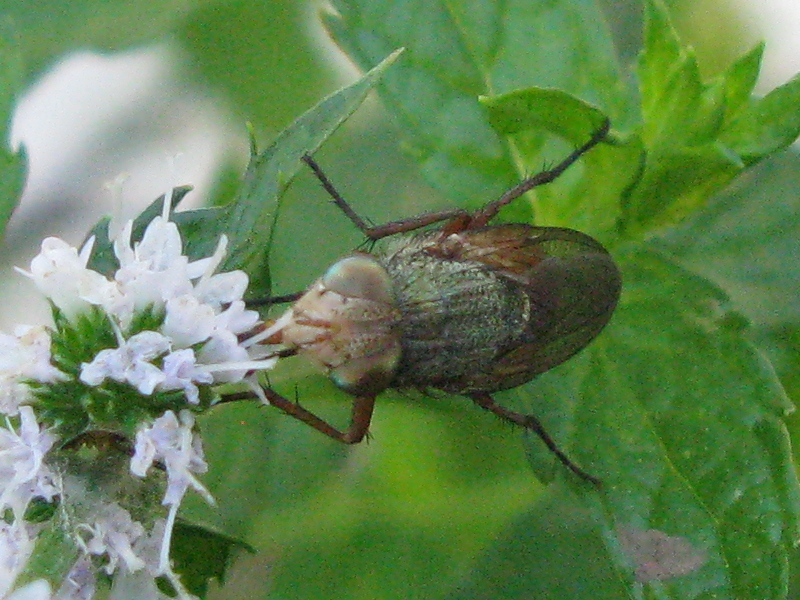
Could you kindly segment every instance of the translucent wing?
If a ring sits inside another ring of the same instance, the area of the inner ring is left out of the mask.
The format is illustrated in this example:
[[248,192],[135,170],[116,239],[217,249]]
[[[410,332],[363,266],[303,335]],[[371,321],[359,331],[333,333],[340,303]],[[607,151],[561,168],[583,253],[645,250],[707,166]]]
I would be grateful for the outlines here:
[[474,382],[488,391],[514,387],[564,362],[589,344],[608,322],[616,306],[621,290],[621,275],[615,263],[603,246],[589,236],[573,230],[513,224],[495,226],[460,233],[451,245],[451,256],[481,263],[518,283],[530,300],[530,309],[524,331],[488,365],[480,378],[484,383]]

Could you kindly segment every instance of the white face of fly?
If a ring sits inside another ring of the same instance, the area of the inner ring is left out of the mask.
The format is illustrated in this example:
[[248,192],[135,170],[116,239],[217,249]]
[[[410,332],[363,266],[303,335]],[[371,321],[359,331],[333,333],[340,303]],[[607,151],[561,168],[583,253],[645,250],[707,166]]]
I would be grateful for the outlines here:
[[324,369],[339,387],[354,394],[377,393],[388,386],[399,360],[401,351],[399,329],[401,315],[395,304],[392,292],[392,283],[384,268],[369,254],[356,254],[344,258],[333,265],[289,310],[280,320],[285,322],[282,328],[282,341],[287,347],[294,348]]

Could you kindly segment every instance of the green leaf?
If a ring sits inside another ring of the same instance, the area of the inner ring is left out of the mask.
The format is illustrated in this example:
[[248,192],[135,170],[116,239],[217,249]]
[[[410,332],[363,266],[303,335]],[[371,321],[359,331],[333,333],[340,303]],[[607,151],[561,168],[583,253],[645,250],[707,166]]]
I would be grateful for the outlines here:
[[645,13],[644,47],[640,55],[637,73],[640,85],[642,124],[642,136],[648,148],[666,142],[674,145],[689,144],[698,134],[697,124],[703,125],[700,130],[706,129],[706,120],[714,120],[722,116],[723,105],[719,97],[716,102],[704,102],[704,89],[695,55],[691,49],[683,47],[664,7],[660,0],[645,0]]
[[[573,227],[596,236],[602,240],[613,239],[620,214],[619,199],[638,177],[644,156],[638,136],[621,136],[611,131],[607,143],[601,144],[582,157],[579,164],[558,180],[536,191],[535,210],[540,224]],[[529,88],[493,97],[486,97],[481,100],[487,109],[492,126],[501,134],[514,137],[521,161],[534,165],[540,158],[541,130],[549,131],[577,148],[606,122],[607,116],[595,107],[563,91],[550,89]],[[582,175],[575,174],[582,169]]]
[[761,99],[752,102],[739,112],[722,133],[721,140],[740,156],[745,163],[752,164],[768,155],[786,147],[794,141],[800,133],[800,114],[796,109],[800,101],[800,75],[774,90]]
[[647,166],[624,204],[626,215],[653,215],[655,220],[663,224],[679,222],[698,208],[704,205],[712,195],[739,173],[743,166],[736,157],[719,145],[707,144],[702,146],[678,148],[661,148],[648,154]]
[[677,34],[662,3],[658,0],[645,0],[643,48],[640,57],[637,71],[641,98],[641,111],[646,121],[652,121],[654,116],[658,116],[658,105],[662,98],[669,90],[668,82],[672,81],[675,73],[685,68],[686,57]]
[[182,584],[192,593],[202,598],[206,598],[209,582],[213,579],[220,584],[224,583],[227,570],[236,551],[246,550],[252,552],[252,548],[239,541],[206,528],[177,521],[174,528],[170,552],[170,556],[174,563],[175,570],[180,576]]
[[22,58],[17,37],[10,23],[4,20],[0,25],[0,235],[2,235],[10,218],[20,199],[27,175],[27,156],[23,147],[15,152],[7,147],[10,136],[10,127],[16,100],[23,88],[23,75]]
[[487,108],[491,125],[500,133],[507,136],[526,130],[539,128],[556,133],[576,146],[583,144],[586,140],[586,133],[599,130],[608,117],[600,110],[588,103],[561,90],[540,88],[528,88],[493,97],[486,97],[481,99],[482,104]]
[[223,268],[244,268],[251,274],[261,274],[255,281],[268,279],[267,264],[275,222],[281,196],[301,166],[302,155],[313,153],[356,109],[400,54],[396,47],[392,53],[355,83],[327,97],[283,131],[265,151],[252,157],[245,174],[243,184],[226,217],[225,229],[230,241],[228,257]]
[[760,70],[765,44],[760,42],[750,51],[734,62],[731,66],[719,79],[724,82],[726,93],[726,109],[729,115],[733,114],[744,104],[749,101],[756,84]]
[[795,109],[800,98],[800,83],[794,80],[774,91],[762,100],[751,101],[749,96],[755,83],[763,49],[760,44],[737,61],[722,75],[710,83],[703,83],[693,49],[683,45],[671,23],[661,0],[647,0],[645,14],[645,41],[638,67],[643,122],[639,132],[647,155],[639,181],[626,190],[620,224],[622,232],[629,237],[640,237],[650,230],[679,222],[706,203],[710,197],[734,179],[744,168],[789,145],[800,133],[800,115]]
[[16,587],[21,587],[30,582],[43,578],[49,581],[54,588],[58,588],[80,555],[80,551],[74,538],[69,534],[68,525],[62,522],[60,518],[54,518],[50,523],[46,524],[37,537],[33,552],[29,559],[24,571],[16,581]]
[[495,95],[534,85],[563,89],[609,113],[621,123],[628,118],[627,98],[610,36],[597,5],[590,0],[569,3],[540,0],[513,0],[503,3],[491,1],[417,0],[399,4],[364,0],[338,0],[333,3],[337,13],[326,17],[326,25],[335,39],[363,69],[373,66],[386,49],[400,45],[409,48],[405,61],[384,78],[380,93],[397,119],[402,136],[431,184],[464,207],[476,207],[493,199],[517,182],[518,176],[512,152],[491,128],[486,114],[477,101],[480,95]]
[[489,599],[560,598],[574,600],[618,600],[626,597],[626,588],[611,565],[609,556],[594,520],[585,506],[575,495],[566,493],[562,486],[553,486],[549,491],[500,534],[478,561],[468,580],[460,584],[447,598],[454,600],[484,600]]
[[791,299],[800,297],[800,268],[795,268],[795,257],[800,256],[800,222],[795,193],[800,172],[800,157],[795,151],[787,151],[776,156],[750,171],[688,222],[665,233],[655,242],[662,251],[667,251],[686,267],[724,288],[737,307],[758,325],[776,326],[798,322],[798,313]]
[[[508,396],[541,418],[546,428],[581,466],[602,479],[604,487],[596,494],[583,490],[583,496],[604,530],[621,577],[633,587],[631,559],[618,549],[620,529],[656,529],[685,539],[706,556],[706,562],[693,573],[660,582],[668,598],[684,597],[681,590],[694,590],[729,598],[782,598],[785,594],[788,552],[800,532],[800,489],[790,458],[787,432],[782,420],[791,407],[770,365],[742,336],[742,318],[727,307],[728,300],[722,291],[651,250],[627,248],[618,257],[625,276],[625,289],[621,305],[607,330],[585,353]],[[540,455],[535,464],[548,464],[547,450],[531,435],[531,451]],[[543,398],[533,405],[526,392]]]

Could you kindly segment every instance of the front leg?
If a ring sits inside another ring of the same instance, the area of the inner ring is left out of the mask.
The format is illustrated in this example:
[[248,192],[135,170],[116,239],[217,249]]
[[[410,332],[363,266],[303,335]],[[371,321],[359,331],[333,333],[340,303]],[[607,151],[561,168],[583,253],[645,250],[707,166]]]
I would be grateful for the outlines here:
[[361,442],[366,435],[368,431],[372,416],[375,402],[375,396],[362,396],[354,398],[352,408],[351,421],[346,431],[342,431],[334,427],[327,422],[298,404],[287,399],[267,386],[262,389],[270,404],[281,410],[288,415],[310,426],[324,434],[340,442],[347,444],[355,444]]

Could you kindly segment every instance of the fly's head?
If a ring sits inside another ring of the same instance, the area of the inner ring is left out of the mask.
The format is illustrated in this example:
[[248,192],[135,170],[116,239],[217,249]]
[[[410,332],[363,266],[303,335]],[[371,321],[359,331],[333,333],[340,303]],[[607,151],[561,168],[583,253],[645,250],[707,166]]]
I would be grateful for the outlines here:
[[359,252],[341,259],[329,268],[323,276],[312,285],[276,323],[280,329],[284,346],[297,351],[325,370],[337,386],[354,395],[376,394],[388,386],[394,374],[401,355],[400,338],[401,315],[396,305],[391,280],[385,270],[373,256]]

